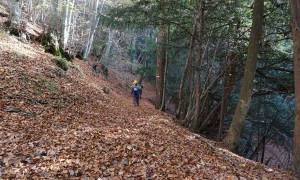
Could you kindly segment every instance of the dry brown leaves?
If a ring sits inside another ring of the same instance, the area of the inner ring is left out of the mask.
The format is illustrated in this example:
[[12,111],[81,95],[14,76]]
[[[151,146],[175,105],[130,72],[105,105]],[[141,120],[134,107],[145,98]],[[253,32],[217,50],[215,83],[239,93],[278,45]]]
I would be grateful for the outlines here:
[[174,123],[168,115],[159,112],[146,100],[142,98],[140,107],[134,109],[130,95],[121,95],[112,89],[110,94],[103,93],[102,88],[107,87],[113,88],[114,86],[101,77],[95,77],[86,64],[76,60],[67,73],[57,67],[50,56],[41,56],[35,59],[2,51],[0,55],[0,115],[1,119],[0,132],[0,179],[40,179],[44,178],[65,179],[97,178],[108,179],[257,179],[294,179],[290,172],[274,169],[270,170],[266,167],[251,161],[241,160],[224,151],[231,160],[226,159],[192,133]]

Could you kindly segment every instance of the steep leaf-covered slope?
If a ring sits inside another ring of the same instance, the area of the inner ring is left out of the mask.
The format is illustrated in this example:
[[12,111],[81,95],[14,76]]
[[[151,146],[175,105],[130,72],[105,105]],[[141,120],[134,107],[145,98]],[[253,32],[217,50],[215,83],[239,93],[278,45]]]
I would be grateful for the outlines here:
[[[26,45],[16,41],[14,46],[5,46],[11,38],[0,38],[2,49],[0,53],[0,179],[40,179],[44,178],[57,179],[79,179],[86,178],[95,179],[99,178],[106,179],[294,179],[291,172],[270,168],[235,155],[227,151],[217,147],[216,143],[212,142],[192,133],[176,124],[169,115],[157,111],[147,99],[142,99],[140,107],[134,108],[129,93],[130,89],[124,89],[127,82],[120,82],[116,75],[112,74],[106,79],[100,75],[95,75],[87,63],[77,60],[69,64],[70,69],[66,72],[57,66],[55,57],[45,53],[39,45]],[[110,89],[109,93],[104,93],[103,88]]]

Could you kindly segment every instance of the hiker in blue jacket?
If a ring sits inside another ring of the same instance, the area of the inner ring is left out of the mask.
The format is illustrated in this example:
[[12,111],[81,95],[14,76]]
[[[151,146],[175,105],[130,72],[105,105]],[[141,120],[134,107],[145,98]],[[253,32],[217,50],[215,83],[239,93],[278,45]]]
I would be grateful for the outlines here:
[[132,95],[133,93],[134,99],[134,105],[135,107],[140,105],[139,104],[140,91],[136,81],[133,82],[135,82],[132,88],[131,93]]

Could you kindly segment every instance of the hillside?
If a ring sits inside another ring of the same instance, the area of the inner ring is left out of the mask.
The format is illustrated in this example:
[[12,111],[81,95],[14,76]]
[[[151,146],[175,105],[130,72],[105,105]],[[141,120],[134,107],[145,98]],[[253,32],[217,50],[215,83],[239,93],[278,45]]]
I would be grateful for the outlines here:
[[[111,73],[107,79],[100,75],[95,75],[87,63],[79,60],[69,63],[69,70],[65,72],[57,66],[55,57],[44,52],[43,48],[37,44],[27,44],[19,42],[16,38],[9,36],[2,32],[0,36],[0,117],[1,121],[0,132],[0,179],[95,179],[99,178],[106,179],[265,179],[295,179],[291,172],[268,167],[235,155],[217,146],[217,144],[192,133],[176,124],[169,115],[157,111],[147,99],[142,99],[140,107],[134,108],[127,88],[130,82],[123,81],[119,75]],[[103,89],[110,89],[105,93]]]

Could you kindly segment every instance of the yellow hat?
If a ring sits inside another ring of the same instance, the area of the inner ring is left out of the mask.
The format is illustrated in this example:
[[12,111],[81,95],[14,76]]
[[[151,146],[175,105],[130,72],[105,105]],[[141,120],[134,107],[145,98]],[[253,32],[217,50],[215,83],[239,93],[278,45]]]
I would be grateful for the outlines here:
[[137,84],[137,80],[135,80],[134,79],[133,84]]

